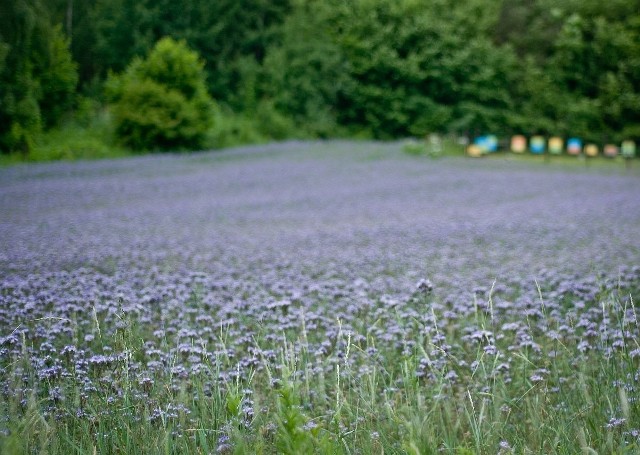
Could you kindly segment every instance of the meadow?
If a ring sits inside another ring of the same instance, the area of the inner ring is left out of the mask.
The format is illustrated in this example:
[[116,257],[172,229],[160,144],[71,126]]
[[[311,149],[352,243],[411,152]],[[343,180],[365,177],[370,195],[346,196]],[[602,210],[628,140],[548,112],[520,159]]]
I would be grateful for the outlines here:
[[599,165],[455,157],[433,159],[405,154],[400,143],[337,141],[298,142],[294,141],[214,152],[133,157],[115,160],[26,164],[0,168],[0,454],[206,454],[283,453],[406,454],[639,453],[640,444],[640,170],[602,161]]

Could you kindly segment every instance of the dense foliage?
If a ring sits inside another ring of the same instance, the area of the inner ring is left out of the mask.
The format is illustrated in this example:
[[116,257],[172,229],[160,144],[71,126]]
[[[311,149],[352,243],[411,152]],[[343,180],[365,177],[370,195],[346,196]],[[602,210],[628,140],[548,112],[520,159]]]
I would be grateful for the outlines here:
[[95,0],[90,2],[26,0],[18,2],[2,2],[0,37],[1,118],[0,145],[2,152],[29,151],[41,128],[56,128],[60,118],[86,97],[104,104],[103,87],[110,71],[122,72],[137,58],[144,58],[164,36],[183,41],[203,59],[207,93],[221,105],[222,117],[210,137],[232,136],[241,141],[262,137],[364,135],[376,137],[421,136],[431,131],[462,133],[511,133],[576,135],[597,142],[640,139],[640,0],[507,0],[435,1],[337,0],[190,0],[178,3],[167,0]]
[[158,42],[147,58],[143,60],[136,58],[132,62],[120,76],[111,76],[107,85],[110,97],[113,101],[113,114],[118,136],[133,149],[142,150],[193,148],[201,147],[211,124],[213,103],[206,91],[203,65],[199,60],[197,54],[187,48],[184,42],[177,42],[168,37]]
[[72,107],[73,94],[78,80],[76,67],[68,48],[68,41],[63,34],[61,28],[48,21],[45,7],[39,0],[27,0],[16,2],[3,2],[0,11],[0,151],[11,151],[28,152],[36,136],[42,127],[52,127],[56,125],[63,114]]

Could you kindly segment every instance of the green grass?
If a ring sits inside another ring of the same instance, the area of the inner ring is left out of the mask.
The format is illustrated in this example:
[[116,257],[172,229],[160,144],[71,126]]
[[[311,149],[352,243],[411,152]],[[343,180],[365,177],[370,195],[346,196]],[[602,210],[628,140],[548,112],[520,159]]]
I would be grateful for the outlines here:
[[[338,343],[344,348],[325,355],[318,370],[316,357],[305,348],[315,334],[307,331],[304,320],[287,332],[288,343],[275,344],[266,337],[254,339],[255,346],[277,352],[277,360],[266,360],[251,375],[211,383],[221,369],[234,368],[234,359],[224,356],[204,357],[201,375],[182,380],[169,372],[160,372],[148,382],[135,381],[128,367],[132,359],[143,358],[142,345],[154,329],[129,318],[111,339],[95,337],[96,351],[105,345],[128,354],[114,363],[91,371],[99,387],[91,392],[82,391],[72,377],[54,377],[41,381],[26,355],[3,362],[4,373],[17,385],[27,383],[33,392],[27,396],[11,395],[0,403],[1,424],[0,453],[99,454],[320,453],[485,454],[536,453],[638,453],[640,446],[623,432],[640,428],[640,403],[624,390],[638,372],[638,360],[629,354],[637,345],[613,350],[611,356],[582,351],[573,339],[551,341],[531,325],[532,343],[539,343],[539,351],[530,347],[507,351],[516,335],[493,326],[491,299],[488,311],[477,310],[451,328],[435,319],[436,333],[444,335],[449,348],[423,330],[419,321],[405,321],[404,347],[377,346],[370,329],[385,322],[365,315],[351,333],[339,329]],[[496,374],[499,359],[484,352],[482,344],[464,342],[460,329],[469,325],[502,334],[495,347],[512,357],[509,374]],[[623,307],[613,292],[591,303],[621,328],[637,323],[621,318]],[[73,337],[80,340],[88,332],[101,334],[101,316],[94,314],[92,327],[79,328]],[[417,308],[428,308],[428,298],[413,301]],[[556,329],[554,318],[545,314],[549,329]],[[613,416],[625,420],[605,427]],[[58,399],[48,398],[52,389],[57,390]],[[294,353],[294,344],[303,348]],[[196,296],[193,305],[201,305]]]
[[440,145],[433,144],[427,139],[417,140],[419,139],[408,139],[403,142],[402,149],[406,153],[415,156],[423,156],[435,158],[445,156],[465,156],[465,151],[464,146],[459,144],[451,138],[446,137],[441,140]]

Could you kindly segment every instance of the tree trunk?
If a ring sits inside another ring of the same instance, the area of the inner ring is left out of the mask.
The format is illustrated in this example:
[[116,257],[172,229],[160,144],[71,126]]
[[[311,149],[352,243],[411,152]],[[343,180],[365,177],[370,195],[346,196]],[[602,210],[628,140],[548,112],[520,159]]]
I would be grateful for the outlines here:
[[71,43],[72,37],[73,15],[73,0],[68,0],[67,2],[66,23],[66,29],[68,38]]

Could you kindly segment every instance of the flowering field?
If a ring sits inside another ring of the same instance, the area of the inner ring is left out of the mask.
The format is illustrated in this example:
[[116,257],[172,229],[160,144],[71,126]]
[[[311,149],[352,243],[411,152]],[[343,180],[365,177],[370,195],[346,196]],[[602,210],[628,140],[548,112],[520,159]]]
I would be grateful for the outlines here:
[[637,453],[640,449],[640,322],[640,172],[606,165],[585,167],[461,159],[426,160],[403,155],[398,144],[336,142],[288,143],[203,154],[152,156],[113,161],[45,164],[0,169],[0,453],[412,453]]

